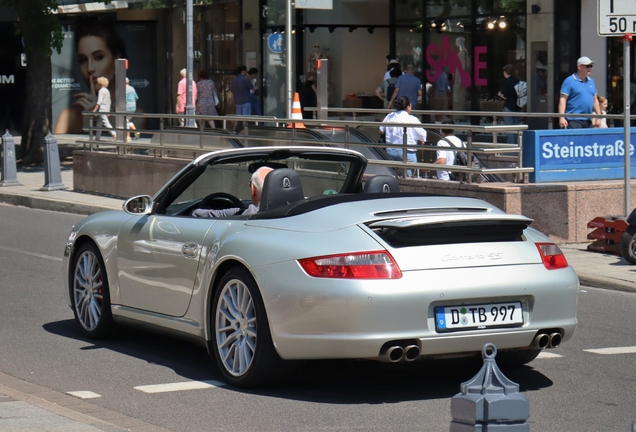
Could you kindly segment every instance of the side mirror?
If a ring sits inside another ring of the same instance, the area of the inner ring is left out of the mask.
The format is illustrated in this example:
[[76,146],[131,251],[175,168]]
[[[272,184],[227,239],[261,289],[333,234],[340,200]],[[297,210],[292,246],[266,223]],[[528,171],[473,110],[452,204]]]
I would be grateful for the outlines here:
[[134,215],[144,214],[148,214],[152,211],[153,201],[151,196],[145,195],[139,195],[141,196],[136,196],[129,199],[123,204],[123,209],[126,213]]

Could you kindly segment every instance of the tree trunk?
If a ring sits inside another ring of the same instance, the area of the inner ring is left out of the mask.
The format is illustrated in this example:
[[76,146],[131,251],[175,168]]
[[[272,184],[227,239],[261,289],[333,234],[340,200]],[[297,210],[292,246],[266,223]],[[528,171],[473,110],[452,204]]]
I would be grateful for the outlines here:
[[39,52],[27,52],[26,79],[26,100],[22,134],[18,158],[23,165],[31,165],[43,163],[44,138],[51,129],[52,120],[51,64],[50,56]]

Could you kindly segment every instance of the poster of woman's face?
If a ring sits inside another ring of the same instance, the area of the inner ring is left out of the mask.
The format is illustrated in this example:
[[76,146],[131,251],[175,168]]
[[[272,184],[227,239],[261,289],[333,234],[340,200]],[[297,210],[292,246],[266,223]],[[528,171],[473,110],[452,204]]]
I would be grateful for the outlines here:
[[115,59],[120,58],[118,54],[113,54],[107,47],[105,41],[101,37],[95,36],[87,36],[78,41],[77,48],[78,62],[83,79],[87,86],[90,87],[90,81],[93,80],[93,85],[96,84],[97,77],[104,76],[110,81],[114,81],[115,65]]
[[79,133],[87,126],[88,116],[82,116],[82,111],[91,111],[95,108],[97,88],[97,78],[104,77],[109,81],[108,89],[111,95],[113,110],[116,105],[116,87],[115,64],[117,59],[128,59],[129,68],[126,74],[139,96],[138,105],[138,112],[156,112],[156,91],[155,24],[150,22],[134,23],[130,22],[116,23],[106,23],[99,21],[68,20],[63,22],[64,44],[61,53],[52,55],[53,128],[56,134]]

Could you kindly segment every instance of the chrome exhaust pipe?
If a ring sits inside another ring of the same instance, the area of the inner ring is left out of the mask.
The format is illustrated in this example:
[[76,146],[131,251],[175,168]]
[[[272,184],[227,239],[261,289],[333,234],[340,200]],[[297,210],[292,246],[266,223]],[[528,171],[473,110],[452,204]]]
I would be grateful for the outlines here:
[[415,345],[410,345],[405,348],[404,353],[404,359],[408,362],[415,361],[420,354],[420,350],[419,346]]
[[547,347],[550,343],[550,336],[547,335],[549,334],[544,333],[540,333],[535,336],[531,346],[537,348],[543,349]]
[[404,350],[405,349],[400,346],[390,346],[386,351],[381,357],[382,358],[389,362],[394,363],[401,361],[404,355]]
[[549,343],[548,347],[551,348],[555,348],[559,346],[562,340],[562,336],[560,333],[556,332],[549,335]]

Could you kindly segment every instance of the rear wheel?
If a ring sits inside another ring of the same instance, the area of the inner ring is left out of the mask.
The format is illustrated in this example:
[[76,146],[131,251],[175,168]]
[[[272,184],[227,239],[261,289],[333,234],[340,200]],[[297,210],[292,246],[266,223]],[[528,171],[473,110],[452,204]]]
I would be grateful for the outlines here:
[[89,337],[98,339],[106,336],[111,333],[114,327],[114,322],[112,316],[108,280],[103,261],[97,247],[92,243],[85,243],[77,251],[70,283],[72,307],[75,318],[84,334]]
[[541,353],[542,349],[517,349],[515,350],[498,351],[496,357],[496,361],[499,367],[510,367],[521,366],[531,362]]
[[621,251],[623,258],[632,264],[636,264],[636,226],[630,225],[625,231],[622,235],[620,245]]
[[282,377],[284,363],[274,348],[263,302],[255,282],[249,272],[241,267],[235,267],[226,273],[219,283],[215,292],[212,311],[213,335],[213,350],[215,358],[224,377],[230,384],[244,388],[277,383]]

